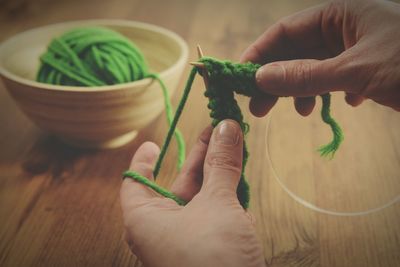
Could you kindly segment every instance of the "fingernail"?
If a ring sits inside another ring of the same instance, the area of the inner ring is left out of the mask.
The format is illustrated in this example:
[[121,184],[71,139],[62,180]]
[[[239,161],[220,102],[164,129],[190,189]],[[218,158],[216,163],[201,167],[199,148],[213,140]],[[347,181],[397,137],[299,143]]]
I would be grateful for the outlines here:
[[235,122],[231,121],[222,121],[217,127],[216,142],[226,145],[235,145],[238,143],[240,130],[238,125]]
[[258,84],[270,84],[280,80],[283,80],[285,73],[285,72],[282,66],[278,64],[268,64],[259,68],[256,73],[256,80]]

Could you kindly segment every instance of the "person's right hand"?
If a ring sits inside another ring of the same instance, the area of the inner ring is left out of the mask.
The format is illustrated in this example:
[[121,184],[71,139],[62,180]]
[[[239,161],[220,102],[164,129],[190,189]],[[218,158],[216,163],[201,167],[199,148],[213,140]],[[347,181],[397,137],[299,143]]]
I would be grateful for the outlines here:
[[400,5],[386,1],[362,0],[344,0],[331,2],[320,6],[314,7],[282,19],[272,26],[250,46],[246,49],[241,58],[242,62],[252,62],[264,64],[256,73],[256,79],[259,89],[265,92],[264,97],[251,98],[250,109],[255,116],[265,116],[276,102],[279,96],[294,96],[296,110],[305,117],[311,113],[315,105],[315,96],[334,91],[346,91],[346,102],[353,106],[358,106],[366,97],[400,112]]

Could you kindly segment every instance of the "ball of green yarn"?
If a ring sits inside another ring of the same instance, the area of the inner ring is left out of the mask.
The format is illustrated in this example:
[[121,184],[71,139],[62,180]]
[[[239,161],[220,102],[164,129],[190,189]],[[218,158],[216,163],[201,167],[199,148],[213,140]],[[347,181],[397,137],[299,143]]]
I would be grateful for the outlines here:
[[145,78],[148,73],[148,68],[142,53],[131,41],[119,33],[107,28],[101,27],[85,27],[71,30],[59,37],[52,40],[48,47],[47,51],[40,57],[41,65],[37,75],[37,81],[57,85],[84,86],[100,86],[124,83],[139,80]]

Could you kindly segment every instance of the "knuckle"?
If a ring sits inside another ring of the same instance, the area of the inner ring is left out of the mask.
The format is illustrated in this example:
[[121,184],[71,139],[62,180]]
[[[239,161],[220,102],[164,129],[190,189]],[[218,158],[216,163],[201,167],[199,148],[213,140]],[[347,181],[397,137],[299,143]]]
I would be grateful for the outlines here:
[[278,20],[274,26],[275,28],[274,37],[279,40],[286,40],[288,39],[287,30],[287,24],[291,19],[291,17],[289,15]]
[[181,171],[180,176],[181,177],[190,177],[193,182],[199,185],[201,185],[203,176],[203,170],[202,168],[198,169],[194,169],[192,168],[190,169]]
[[331,15],[334,16],[338,14],[343,7],[346,1],[344,0],[332,0],[326,4],[325,11],[326,12]]
[[286,75],[287,82],[290,84],[296,84],[296,87],[297,85],[299,91],[302,92],[303,96],[307,96],[309,94],[313,87],[313,65],[310,63],[305,62],[301,62],[293,65],[289,74],[290,75]]
[[238,204],[237,195],[236,197],[236,192],[228,188],[220,187],[210,186],[206,188],[208,189],[202,192],[203,196],[208,200],[213,200],[218,199],[218,203],[225,205],[230,205],[234,206],[234,205]]
[[253,44],[253,45],[249,47],[248,51],[246,51],[248,55],[250,55],[252,59],[262,60],[263,58],[263,54],[262,50],[257,44]]
[[341,29],[341,27],[343,16],[344,4],[344,0],[334,0],[325,4],[323,11],[322,11],[320,19],[322,35],[326,42],[327,41],[329,37],[324,35],[327,33],[331,32],[335,29],[337,31]]
[[213,168],[224,169],[230,170],[237,173],[240,173],[241,171],[242,164],[240,159],[230,153],[224,152],[213,152],[207,157],[206,164]]

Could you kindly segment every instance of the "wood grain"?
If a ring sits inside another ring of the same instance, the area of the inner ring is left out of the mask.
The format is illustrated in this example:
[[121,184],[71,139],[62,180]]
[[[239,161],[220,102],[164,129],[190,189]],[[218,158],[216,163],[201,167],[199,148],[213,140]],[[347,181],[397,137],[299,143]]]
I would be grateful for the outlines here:
[[[364,103],[362,109],[350,109],[344,105],[341,94],[336,94],[332,109],[343,126],[347,139],[342,151],[346,156],[353,156],[351,161],[343,161],[339,169],[329,174],[340,178],[341,183],[330,184],[329,179],[321,179],[321,165],[309,163],[315,148],[326,140],[328,133],[316,114],[306,120],[296,116],[290,99],[282,99],[272,114],[269,131],[266,118],[258,119],[251,116],[247,110],[247,98],[238,98],[251,128],[248,138],[250,157],[247,171],[252,191],[251,209],[257,220],[257,230],[264,246],[265,260],[268,266],[384,266],[394,267],[400,265],[400,204],[395,204],[379,212],[364,216],[342,217],[327,215],[315,212],[294,201],[277,183],[267,159],[265,139],[267,133],[275,166],[286,183],[300,195],[322,207],[348,211],[370,207],[400,192],[399,185],[395,178],[399,178],[400,144],[398,135],[400,131],[399,114],[380,107],[371,102]],[[140,132],[133,142],[119,149],[102,151],[73,149],[35,127],[20,111],[2,85],[0,94],[0,266],[141,266],[124,242],[119,199],[120,176],[138,145],[148,139],[161,145],[167,129],[164,115]],[[46,24],[68,20],[96,18],[117,18],[137,20],[163,26],[178,33],[190,44],[190,60],[197,59],[196,44],[201,44],[205,54],[221,58],[238,59],[242,51],[273,22],[284,16],[321,2],[317,0],[299,1],[284,0],[268,1],[257,0],[247,1],[193,1],[179,0],[167,1],[94,1],[9,0],[0,2],[0,36],[1,41],[21,31]],[[202,80],[197,78],[179,126],[190,148],[209,120]],[[176,148],[174,143],[168,153],[159,181],[164,186],[170,185],[176,175],[175,162]],[[376,186],[376,174],[364,184],[353,173],[380,174],[381,182]],[[365,154],[357,153],[357,146],[378,148]],[[291,151],[289,145],[298,135],[300,146]],[[173,100],[176,105],[184,82],[183,78]],[[342,195],[332,197],[330,187],[343,191]],[[368,161],[359,170],[357,158]],[[363,185],[367,193],[357,191]],[[354,188],[353,195],[348,194],[348,188]],[[301,175],[311,171],[311,176]]]

